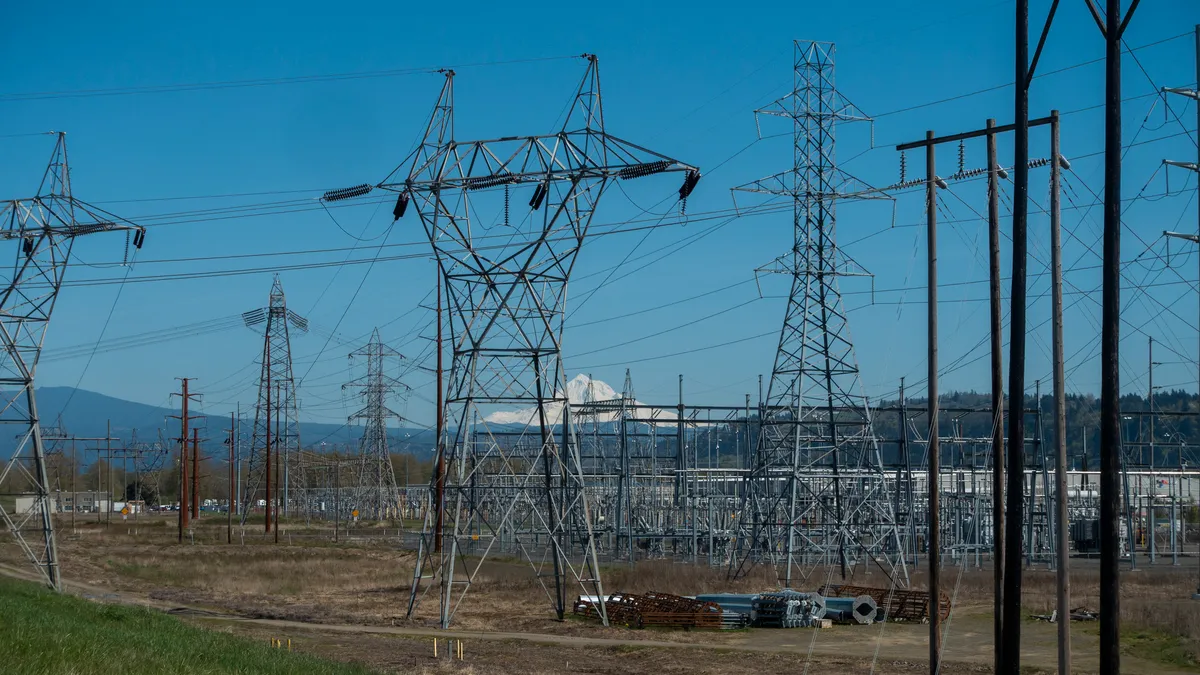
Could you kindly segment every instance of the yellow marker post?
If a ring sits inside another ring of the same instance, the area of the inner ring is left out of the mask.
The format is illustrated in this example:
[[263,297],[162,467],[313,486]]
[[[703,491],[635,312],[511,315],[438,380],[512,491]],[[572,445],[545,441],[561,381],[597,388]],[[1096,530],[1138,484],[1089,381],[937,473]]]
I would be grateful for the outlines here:
[[292,650],[291,640],[289,637],[287,640],[287,648],[289,652]]
[[437,648],[437,643],[438,641],[436,637],[435,637],[433,641],[433,655],[435,659],[436,659],[438,655]]

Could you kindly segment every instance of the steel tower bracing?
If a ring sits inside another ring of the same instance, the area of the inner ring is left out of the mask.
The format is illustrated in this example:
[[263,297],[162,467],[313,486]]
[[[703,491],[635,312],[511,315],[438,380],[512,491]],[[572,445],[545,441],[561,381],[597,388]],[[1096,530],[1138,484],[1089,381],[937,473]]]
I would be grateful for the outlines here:
[[[756,452],[748,476],[735,553],[730,560],[730,576],[743,576],[754,564],[773,564],[783,584],[812,573],[798,564],[801,556],[821,566],[836,566],[844,579],[855,564],[878,564],[898,583],[907,581],[899,534],[867,403],[860,390],[859,371],[839,288],[839,277],[868,274],[836,246],[836,203],[846,198],[875,199],[887,197],[836,167],[835,132],[838,124],[869,119],[837,90],[834,81],[834,44],[801,40],[794,43],[794,91],[755,113],[791,119],[793,127],[793,165],[790,169],[734,189],[787,197],[793,201],[793,246],[789,253],[775,260],[766,270],[791,276],[791,288],[761,421]],[[808,480],[807,474],[827,476],[821,480]]]
[[[446,433],[439,441],[446,459],[444,502],[429,511],[445,510],[440,538],[433,530],[440,518],[427,519],[413,585],[410,616],[427,589],[439,588],[441,625],[448,626],[487,555],[502,546],[514,547],[533,567],[558,617],[563,617],[569,583],[588,595],[602,593],[590,510],[592,498],[584,482],[562,367],[561,339],[568,280],[603,191],[614,182],[667,172],[685,173],[679,196],[685,199],[700,178],[696,168],[610,135],[604,125],[597,58],[586,54],[586,71],[562,125],[554,134],[459,142],[454,134],[453,73],[449,71],[422,140],[402,176],[403,166],[376,187],[399,192],[393,216],[401,218],[411,202],[434,250],[446,296],[451,360],[445,407]],[[514,217],[509,201],[517,190],[529,206]],[[493,431],[519,429],[517,440],[500,442]],[[524,406],[525,413],[512,413],[510,408]]]
[[264,338],[259,389],[251,440],[246,489],[243,498],[247,507],[242,509],[242,524],[246,521],[251,507],[261,498],[267,503],[266,532],[273,528],[271,509],[280,509],[286,516],[291,505],[291,491],[299,499],[304,493],[305,482],[298,425],[298,407],[290,344],[291,328],[303,333],[308,331],[308,320],[288,309],[280,280],[276,275],[270,293],[268,306],[243,313],[244,324],[256,330],[261,326]]
[[386,375],[387,362],[405,359],[401,353],[382,343],[377,328],[368,343],[350,354],[351,358],[365,359],[367,372],[364,376],[344,385],[342,390],[357,389],[365,406],[348,417],[350,422],[363,421],[363,433],[359,443],[359,455],[357,463],[358,487],[355,493],[355,508],[365,517],[377,520],[398,517],[399,492],[388,444],[387,423],[389,419],[403,422],[403,417],[387,407],[388,395],[408,394],[409,388],[397,379]]
[[[16,435],[15,449],[0,457],[0,519],[11,536],[51,588],[61,589],[52,515],[54,510],[46,464],[46,454],[35,395],[35,374],[46,334],[75,240],[78,236],[123,230],[137,248],[143,244],[145,229],[75,198],[72,194],[65,135],[58,132],[54,150],[35,197],[9,200],[0,205],[0,238],[14,247],[15,260],[5,279],[0,304],[0,425]],[[32,498],[32,502],[19,510],[4,505],[15,503],[15,497]]]

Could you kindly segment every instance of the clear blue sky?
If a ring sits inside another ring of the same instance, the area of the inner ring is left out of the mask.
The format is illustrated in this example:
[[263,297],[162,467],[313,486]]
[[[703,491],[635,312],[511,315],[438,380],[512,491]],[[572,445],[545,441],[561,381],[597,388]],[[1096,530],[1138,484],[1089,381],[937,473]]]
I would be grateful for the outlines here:
[[[870,2],[663,5],[658,3],[554,4],[529,9],[494,3],[392,3],[345,6],[301,2],[282,5],[140,3],[7,6],[0,52],[0,195],[17,198],[34,192],[53,139],[21,133],[67,130],[76,196],[152,227],[130,277],[254,268],[262,273],[165,282],[70,286],[64,290],[48,338],[39,384],[75,386],[146,403],[165,404],[178,376],[195,376],[211,413],[253,404],[261,339],[229,318],[266,303],[274,266],[371,258],[386,239],[383,257],[426,252],[420,227],[409,217],[388,234],[388,207],[335,210],[336,222],[312,200],[324,189],[380,180],[415,142],[441,83],[438,75],[405,73],[281,84],[80,97],[80,90],[149,87],[457,66],[457,137],[463,139],[550,132],[584,67],[579,59],[535,60],[591,52],[599,54],[609,132],[702,167],[706,175],[687,207],[693,215],[731,207],[729,188],[784,169],[792,161],[786,136],[757,142],[753,110],[791,89],[792,38],[837,42],[837,84],[876,124],[857,125],[840,128],[838,153],[846,169],[876,185],[897,181],[897,142],[980,127],[988,116],[1011,122],[1012,2]],[[630,260],[570,318],[566,341],[568,376],[587,371],[619,388],[628,363],[640,400],[672,403],[681,372],[689,401],[737,404],[771,368],[787,283],[779,276],[754,284],[753,270],[788,249],[791,215],[777,215],[716,221],[599,239],[585,246],[570,293],[576,306],[632,250]],[[417,307],[431,287],[435,270],[427,258],[282,272],[290,307],[311,319],[316,330],[293,341],[305,420],[338,423],[359,406],[339,389],[353,375],[346,354],[376,326],[393,346],[418,361],[428,356],[431,312]],[[902,376],[915,383],[925,375],[924,239],[922,197],[908,193],[891,206],[843,205],[839,211],[839,242],[876,277],[843,282],[866,393],[892,396]],[[1176,242],[1167,269],[1162,229],[1196,232],[1195,177],[1170,176],[1171,196],[1134,202],[1127,211],[1123,258],[1142,258],[1128,269],[1123,387],[1145,390],[1147,334],[1162,342],[1155,382],[1195,389],[1197,256]],[[1097,108],[1065,116],[1061,149],[1073,162],[1064,207],[1069,391],[1097,391],[1100,208],[1089,208],[1102,187],[1102,111]],[[983,183],[974,180],[943,194],[941,236],[943,390],[987,388],[987,243]],[[1158,86],[1194,85],[1195,45],[1190,35],[1137,51],[1124,64],[1125,140],[1143,142],[1126,155],[1124,195],[1162,195],[1167,188],[1160,159],[1194,160],[1195,107],[1183,99],[1148,96]],[[1038,71],[1044,73],[1103,57],[1103,43],[1081,0],[1062,5]],[[1029,382],[1049,379],[1046,219],[1031,222]],[[1039,78],[1032,89],[1031,116],[1098,106],[1103,100],[1103,65],[1098,63]],[[1132,48],[1191,32],[1200,8],[1191,0],[1143,2],[1125,37]],[[597,222],[652,217],[671,207],[675,179],[606,194]],[[223,330],[87,357],[50,359],[55,351],[97,340],[104,341],[198,323]],[[112,235],[82,241],[76,253],[88,265],[122,260],[124,239]],[[432,421],[432,378],[419,370],[405,377],[417,391],[405,411],[419,425]],[[197,216],[196,211],[290,201],[296,210],[249,217],[242,211]],[[72,267],[68,281],[122,279],[126,267]],[[947,145],[937,156],[943,174],[955,172],[957,148]],[[1046,204],[1046,172],[1033,171],[1031,196]],[[994,91],[905,112],[895,111],[996,86]],[[965,168],[983,167],[983,145],[967,146]],[[1049,154],[1044,129],[1031,134],[1032,157]],[[333,252],[220,259],[229,255],[315,250]],[[789,131],[776,119],[764,121],[764,135]],[[1034,32],[1050,2],[1033,2]],[[910,178],[922,171],[921,157],[909,155]],[[1004,138],[999,151],[1007,163],[1012,140]],[[710,291],[712,295],[644,312]]]

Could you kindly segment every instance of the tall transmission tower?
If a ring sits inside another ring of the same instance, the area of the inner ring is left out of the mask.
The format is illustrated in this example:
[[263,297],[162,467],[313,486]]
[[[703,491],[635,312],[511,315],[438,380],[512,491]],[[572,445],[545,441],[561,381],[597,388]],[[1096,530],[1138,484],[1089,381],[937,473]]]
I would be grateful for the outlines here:
[[[835,565],[844,579],[855,562],[874,561],[892,578],[905,583],[902,551],[867,400],[861,393],[858,368],[838,282],[842,276],[867,276],[866,272],[836,245],[836,203],[847,198],[888,198],[835,166],[835,133],[838,123],[869,120],[835,88],[833,43],[797,40],[794,44],[794,91],[755,113],[791,119],[793,127],[793,165],[790,169],[733,189],[787,197],[793,201],[793,249],[762,270],[791,276],[791,288],[746,491],[736,550],[730,560],[730,576],[741,576],[757,563],[773,564],[782,582],[790,585],[795,570],[804,578],[816,567]],[[904,579],[896,579],[897,567]]]
[[[261,494],[266,504],[265,532],[273,529],[272,519],[282,515],[271,510],[282,510],[286,516],[291,501],[290,488],[301,488],[294,496],[304,495],[305,480],[301,460],[296,391],[290,344],[290,332],[293,328],[302,333],[308,331],[308,320],[288,309],[280,280],[276,275],[271,289],[268,307],[243,313],[243,320],[246,326],[256,329],[261,326],[264,338],[259,391],[252,434],[245,499],[248,506]],[[244,525],[249,508],[243,510],[242,521]]]
[[405,359],[401,353],[382,343],[376,327],[368,344],[350,353],[351,360],[356,357],[365,359],[367,371],[364,376],[343,385],[343,389],[358,389],[365,407],[349,416],[349,421],[363,420],[363,434],[359,442],[357,510],[367,517],[378,520],[396,516],[399,492],[388,444],[387,420],[403,421],[403,417],[387,407],[387,396],[398,393],[407,394],[409,387],[393,377],[386,375],[387,361]]
[[[6,272],[0,305],[0,425],[15,432],[17,441],[13,450],[0,457],[0,520],[50,587],[61,589],[46,457],[35,394],[35,375],[45,336],[77,236],[124,230],[136,248],[141,248],[146,230],[72,196],[65,133],[60,132],[35,197],[7,200],[0,207],[0,240],[14,244],[15,262]],[[33,505],[20,513],[5,507],[13,496],[33,497]]]
[[[597,58],[585,54],[586,70],[562,125],[555,133],[476,141],[456,141],[454,129],[453,72],[449,70],[423,137],[413,156],[376,187],[399,193],[393,214],[398,220],[412,204],[435,252],[446,294],[452,359],[445,405],[446,433],[439,441],[446,460],[444,503],[433,506],[446,517],[428,519],[422,539],[409,615],[429,588],[439,588],[441,625],[447,627],[488,555],[501,550],[521,556],[532,565],[559,619],[564,615],[568,582],[588,594],[602,593],[589,499],[572,426],[562,362],[561,339],[568,279],[602,193],[611,183],[667,172],[685,173],[679,196],[686,199],[701,177],[696,168],[609,135],[605,129]],[[326,200],[358,196],[374,188],[364,185],[326,193]],[[513,190],[520,189],[529,209],[513,217],[510,205]],[[512,406],[532,406],[530,414],[504,417]]]

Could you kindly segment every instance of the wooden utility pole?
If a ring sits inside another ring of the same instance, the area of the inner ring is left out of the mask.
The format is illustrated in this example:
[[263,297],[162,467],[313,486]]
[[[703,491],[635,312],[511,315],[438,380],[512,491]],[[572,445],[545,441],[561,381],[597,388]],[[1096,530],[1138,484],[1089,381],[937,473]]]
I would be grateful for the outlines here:
[[265,482],[265,506],[264,517],[265,527],[264,532],[268,534],[272,531],[272,447],[271,419],[272,403],[270,356],[270,340],[266,341],[265,355],[268,363],[265,368],[267,372],[266,385],[265,427],[265,442],[264,446],[265,462],[264,466]]
[[184,531],[190,527],[189,513],[188,454],[189,405],[192,400],[199,400],[199,394],[189,392],[189,382],[195,378],[180,378],[182,391],[178,394],[181,398],[181,415],[171,417],[179,419],[181,423],[180,434],[178,440],[180,449],[179,454],[180,479],[179,484],[179,502],[178,537],[179,543],[183,541]]
[[232,543],[232,519],[235,500],[234,496],[235,476],[235,461],[234,447],[236,426],[233,414],[231,412],[231,426],[229,430],[228,453],[228,489],[227,512],[227,543]]
[[934,131],[926,132],[927,268],[927,325],[928,331],[927,364],[928,368],[927,397],[929,424],[928,447],[928,517],[929,521],[928,544],[930,609],[929,646],[931,675],[938,675],[940,668],[941,644],[940,587],[940,449],[938,425],[938,336],[937,251],[937,194]]
[[1004,510],[1004,469],[1005,465],[1002,309],[1001,303],[999,187],[1000,169],[998,161],[994,118],[987,121],[987,143],[989,250],[990,332],[991,360],[991,397],[993,414],[992,449],[993,590],[994,673],[1002,673],[1003,657],[1003,604],[1005,515]]
[[1056,541],[1058,659],[1059,675],[1070,675],[1071,669],[1069,552],[1070,541],[1067,502],[1068,498],[1066,421],[1063,306],[1063,275],[1061,245],[1060,200],[1060,172],[1066,162],[1060,157],[1059,138],[1059,114],[1057,110],[1051,110],[1050,205],[1052,294],[1053,387],[1054,391],[1055,424],[1056,476],[1055,525]]
[[1106,43],[1105,158],[1102,283],[1100,454],[1100,621],[1099,662],[1101,675],[1116,675],[1120,673],[1119,535],[1121,459],[1119,357],[1121,259],[1120,255],[1122,134],[1121,125],[1121,38],[1140,1],[1134,0],[1123,20],[1120,0],[1108,0],[1104,20],[1093,0],[1085,0]]
[[198,520],[200,512],[199,481],[199,447],[198,428],[193,428],[192,453],[191,494],[190,492],[192,515],[193,520]]
[[[282,507],[277,498],[276,500],[273,515],[274,520],[273,524],[274,542],[278,544],[279,538],[279,514]],[[275,456],[274,469],[275,489],[273,494],[277,497],[280,491],[280,467],[279,454],[276,448]],[[279,424],[281,415],[277,411],[275,418],[275,443],[278,444],[280,435]],[[280,392],[280,385],[276,383],[276,392],[275,401],[277,405],[281,399]]]

